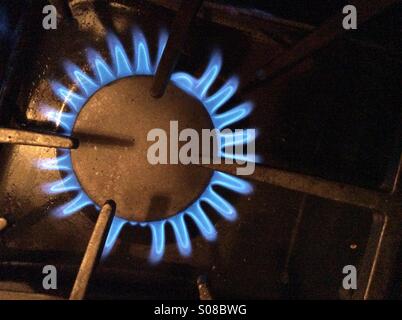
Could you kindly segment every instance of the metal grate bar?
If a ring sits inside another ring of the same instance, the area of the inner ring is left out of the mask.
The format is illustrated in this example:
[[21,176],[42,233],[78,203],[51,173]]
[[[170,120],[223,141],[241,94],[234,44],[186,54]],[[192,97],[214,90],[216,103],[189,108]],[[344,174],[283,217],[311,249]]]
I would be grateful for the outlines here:
[[74,139],[69,137],[53,135],[22,130],[0,128],[0,143],[26,145],[44,147],[55,148],[70,149],[74,149],[78,147],[78,141]]

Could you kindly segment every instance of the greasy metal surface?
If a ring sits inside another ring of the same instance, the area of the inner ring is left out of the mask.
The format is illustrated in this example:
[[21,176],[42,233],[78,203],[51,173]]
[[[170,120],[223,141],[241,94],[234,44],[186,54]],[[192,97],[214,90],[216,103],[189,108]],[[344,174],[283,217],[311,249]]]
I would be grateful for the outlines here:
[[39,133],[23,130],[0,128],[0,143],[14,144],[25,145],[54,148],[69,149],[77,148],[79,143],[72,138],[50,134]]
[[10,301],[19,300],[42,300],[40,301],[47,300],[62,300],[62,299],[55,296],[46,295],[42,294],[26,293],[18,292],[4,291],[0,291],[0,299],[1,301],[5,301],[10,300]]
[[8,223],[8,222],[5,218],[1,217],[0,218],[0,232],[2,231],[7,227]]
[[169,82],[170,77],[178,61],[184,43],[188,35],[190,26],[192,21],[196,15],[203,1],[204,0],[189,0],[187,1],[183,1],[178,13],[177,13],[172,25],[168,41],[156,73],[155,76],[151,91],[152,96],[159,99],[164,93]]
[[198,287],[200,300],[212,300],[212,297],[209,289],[207,284],[206,277],[204,276],[199,276],[197,280],[197,285]]
[[148,157],[148,149],[156,142],[147,140],[148,133],[154,129],[162,129],[166,132],[167,142],[178,138],[170,135],[170,121],[178,121],[178,133],[187,128],[195,129],[201,135],[201,129],[211,129],[211,121],[203,106],[194,99],[172,85],[168,87],[166,94],[159,100],[148,95],[153,77],[134,77],[120,80],[100,90],[90,99],[79,114],[73,133],[80,141],[80,147],[72,152],[73,167],[80,182],[87,194],[99,205],[111,197],[118,205],[117,215],[131,221],[143,221],[158,220],[175,214],[186,208],[202,193],[209,181],[211,173],[199,167],[179,164],[150,164]]
[[70,300],[82,300],[85,296],[88,287],[89,281],[103,251],[104,245],[112,223],[116,210],[116,206],[114,202],[110,201],[105,203],[101,210],[89,242],[73,287],[70,297]]

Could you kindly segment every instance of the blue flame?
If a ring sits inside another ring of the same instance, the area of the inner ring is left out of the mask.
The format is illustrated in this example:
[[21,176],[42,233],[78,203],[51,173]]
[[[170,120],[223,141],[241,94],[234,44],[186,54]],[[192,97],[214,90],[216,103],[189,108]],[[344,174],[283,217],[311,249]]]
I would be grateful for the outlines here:
[[[56,96],[69,108],[67,112],[63,107],[61,112],[49,106],[43,106],[40,111],[47,119],[63,129],[65,133],[71,135],[79,112],[91,96],[97,91],[106,85],[120,78],[141,75],[154,76],[167,42],[168,36],[165,31],[160,32],[157,56],[154,63],[151,59],[146,38],[138,28],[134,28],[132,34],[134,53],[134,59],[130,58],[117,36],[112,33],[107,34],[107,42],[112,63],[108,64],[101,54],[93,49],[87,49],[87,58],[93,74],[92,76],[70,61],[65,61],[64,66],[67,74],[74,85],[75,90],[69,89],[58,81],[53,81],[51,85]],[[215,187],[219,186],[240,194],[248,194],[252,192],[252,187],[249,182],[221,172],[214,172],[208,185],[199,198],[186,209],[169,218],[160,221],[142,222],[129,221],[115,216],[106,241],[103,256],[107,256],[111,251],[121,231],[126,224],[142,227],[149,227],[152,235],[152,244],[149,258],[152,263],[156,263],[162,259],[165,249],[165,227],[170,224],[175,235],[178,250],[182,256],[189,256],[192,251],[191,242],[185,220],[186,216],[194,222],[203,238],[210,242],[217,238],[217,231],[201,205],[206,204],[211,207],[226,220],[232,221],[236,219],[237,215],[236,209],[226,200],[216,192]],[[237,77],[232,77],[215,93],[209,94],[210,88],[217,79],[221,70],[222,60],[221,53],[214,52],[206,69],[202,76],[198,79],[184,72],[174,73],[170,80],[178,87],[201,102],[209,113],[215,128],[221,130],[245,118],[251,113],[253,106],[251,102],[245,102],[232,108],[225,112],[219,113],[219,109],[229,101],[237,91],[239,83]],[[57,194],[67,192],[75,192],[75,197],[70,201],[62,206],[55,209],[54,214],[63,217],[70,215],[88,206],[97,206],[88,196],[82,188],[73,170],[70,151],[63,150],[57,158],[39,160],[37,164],[39,168],[46,170],[63,171],[63,179],[43,185],[43,190],[48,194]],[[233,158],[237,155],[226,154],[223,148],[246,144],[256,138],[254,134],[246,131],[242,133],[222,133],[220,137],[222,149],[220,155]],[[252,154],[250,160],[254,159]]]
[[86,96],[87,97],[89,97],[99,89],[99,85],[93,80],[77,66],[71,62],[67,61],[66,63],[65,61],[65,69],[70,78],[72,82],[77,84],[81,89],[82,90],[82,94]]
[[[136,75],[151,75],[154,73],[154,69],[151,63],[147,42],[142,32],[136,27],[133,31],[133,38],[135,55],[134,68]],[[165,46],[162,43],[161,46]]]
[[[172,217],[166,219],[162,221],[142,222],[140,226],[144,227],[149,226],[151,230],[153,240],[150,255],[150,261],[154,263],[160,261],[163,256],[165,249],[165,226],[170,223],[175,234],[178,250],[184,256],[189,256],[192,251],[190,238],[185,224],[184,217],[187,216],[193,220],[198,228],[202,236],[208,241],[212,241],[216,239],[217,233],[215,228],[202,207],[202,201],[208,204],[212,207],[224,218],[230,221],[236,220],[237,214],[236,209],[213,189],[216,186],[220,186],[237,193],[246,195],[251,193],[253,189],[251,184],[246,181],[222,172],[214,172],[212,177],[208,186],[201,196],[188,208]],[[127,221],[119,218],[112,223],[112,230],[109,234],[106,243],[106,251],[103,253],[109,253],[121,230]]]
[[96,205],[87,195],[83,190],[73,170],[70,151],[63,150],[59,157],[47,159],[40,159],[37,163],[37,167],[44,170],[62,171],[66,176],[60,180],[49,183],[42,186],[43,191],[48,194],[58,194],[73,191],[78,191],[75,197],[64,205],[53,210],[53,214],[59,217],[65,217],[71,215],[87,206],[91,205],[96,206]]
[[113,68],[116,78],[121,78],[133,75],[134,74],[132,66],[124,48],[122,44],[115,34],[109,33],[107,37],[107,40],[113,63]]
[[107,237],[103,253],[103,257],[108,256],[111,251],[122,229],[127,222],[127,221],[116,216],[113,220],[109,233]]
[[72,129],[76,120],[77,115],[74,113],[64,112],[58,111],[50,107],[46,106],[41,106],[40,110],[43,115],[44,115],[46,119],[54,123],[57,127],[61,127],[65,133],[70,134],[72,133]]
[[46,193],[51,194],[57,194],[66,192],[71,191],[80,190],[81,188],[74,174],[70,174],[65,178],[61,180],[43,185],[43,189]]
[[64,205],[59,207],[54,210],[54,214],[59,217],[65,217],[75,213],[86,207],[90,205],[95,205],[93,201],[89,198],[85,192],[81,190],[75,197],[74,199]]
[[92,49],[88,49],[87,52],[87,58],[93,71],[93,72],[96,76],[97,83],[102,87],[108,84],[116,79],[116,78],[113,72],[109,66],[101,56],[98,52]]
[[[227,112],[218,113],[219,109],[229,101],[234,95],[238,89],[239,81],[237,77],[233,77],[226,81],[221,88],[211,95],[208,94],[213,83],[217,80],[222,64],[222,58],[219,51],[215,51],[212,56],[206,69],[200,78],[197,79],[185,72],[177,72],[172,75],[171,80],[176,86],[197,99],[204,105],[210,117],[215,128],[221,131],[230,126],[246,118],[254,108],[252,102],[244,102],[237,106],[230,108]],[[247,130],[241,140],[237,138],[232,138],[219,133],[218,138],[220,141],[221,150],[218,151],[218,157],[227,158],[242,161],[259,162],[262,160],[253,153],[247,153],[247,156],[242,153],[231,153],[225,152],[225,148],[242,144],[246,144],[256,139],[251,130]]]

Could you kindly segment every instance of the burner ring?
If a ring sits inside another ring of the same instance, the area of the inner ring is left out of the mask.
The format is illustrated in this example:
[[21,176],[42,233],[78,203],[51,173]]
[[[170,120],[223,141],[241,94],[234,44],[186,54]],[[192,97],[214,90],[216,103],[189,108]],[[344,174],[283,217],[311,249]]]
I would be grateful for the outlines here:
[[[50,107],[44,107],[41,111],[47,119],[65,130],[66,134],[71,135],[81,110],[96,93],[103,91],[106,86],[112,87],[122,79],[133,77],[154,76],[167,41],[167,34],[162,32],[159,39],[158,54],[155,63],[151,61],[146,40],[141,31],[135,28],[133,32],[134,52],[134,62],[130,59],[118,38],[112,33],[107,34],[107,38],[112,64],[108,64],[98,52],[92,49],[87,50],[88,61],[93,72],[94,78],[72,62],[65,61],[66,72],[79,91],[68,88],[56,80],[52,82],[53,93],[63,102],[63,107],[59,112]],[[211,173],[208,184],[198,198],[181,211],[158,220],[136,221],[115,216],[106,241],[103,256],[109,255],[123,227],[127,224],[134,226],[149,227],[152,235],[152,244],[149,257],[152,264],[160,261],[164,255],[166,226],[170,225],[174,232],[179,252],[184,256],[190,255],[192,250],[190,237],[184,217],[191,219],[199,229],[201,235],[208,241],[216,240],[217,231],[201,204],[206,204],[226,220],[233,221],[237,216],[237,210],[215,190],[216,185],[240,194],[248,194],[252,192],[252,185],[245,180],[217,171]],[[210,92],[213,84],[219,75],[222,63],[220,52],[214,52],[203,74],[198,79],[185,72],[176,72],[171,77],[172,87],[181,98],[190,99],[189,105],[197,109],[194,104],[201,104],[207,113],[214,129],[222,130],[247,117],[252,110],[253,105],[249,100],[222,112],[220,108],[226,104],[236,92],[238,85],[238,77],[230,77],[216,92]],[[70,150],[64,150],[54,159],[42,159],[37,163],[41,169],[61,171],[65,173],[63,179],[42,185],[45,193],[56,194],[74,191],[75,195],[70,201],[54,209],[54,214],[63,217],[73,214],[88,206],[98,207],[83,188],[76,175]],[[254,153],[244,155],[226,152],[226,148],[248,143],[256,138],[253,131],[244,133],[223,132],[216,134],[219,146],[217,152],[219,157],[254,162],[256,158]],[[120,94],[123,98],[127,92],[133,92],[130,86]],[[174,119],[183,112],[183,107],[173,115]],[[132,133],[129,133],[128,145],[132,145]],[[185,108],[183,113],[195,111],[191,108]],[[84,130],[81,134],[82,140],[86,139]],[[108,122],[110,117],[106,115],[104,121]],[[127,143],[127,137],[125,137],[122,144]],[[130,101],[122,104],[133,105]],[[136,118],[131,122],[138,123]],[[108,104],[102,103],[106,109]],[[131,128],[131,123],[125,126]],[[195,176],[190,176],[191,182]],[[142,91],[148,92],[149,88]],[[191,118],[195,115],[187,115]]]
[[152,82],[152,77],[137,76],[118,80],[101,89],[91,96],[79,113],[73,129],[73,135],[81,141],[79,148],[71,151],[72,164],[77,178],[86,194],[99,206],[109,199],[113,199],[117,204],[117,216],[129,221],[144,222],[160,220],[173,216],[182,211],[198,198],[208,184],[212,175],[210,171],[195,165],[171,164],[161,164],[153,165],[148,162],[147,151],[154,141],[147,141],[147,134],[154,129],[163,129],[167,134],[167,142],[169,143],[170,121],[178,121],[178,132],[187,128],[195,129],[201,137],[201,129],[212,129],[212,124],[208,114],[202,104],[173,85],[169,85],[165,95],[159,99],[152,98],[149,93]]

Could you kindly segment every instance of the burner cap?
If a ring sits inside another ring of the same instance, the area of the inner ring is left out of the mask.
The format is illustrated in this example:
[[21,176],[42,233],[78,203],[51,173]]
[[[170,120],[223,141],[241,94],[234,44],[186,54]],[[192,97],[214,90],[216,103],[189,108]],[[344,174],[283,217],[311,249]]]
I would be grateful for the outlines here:
[[113,199],[117,205],[117,215],[130,221],[151,221],[163,219],[182,211],[198,198],[208,184],[212,172],[196,165],[168,164],[151,165],[147,159],[148,148],[156,142],[147,141],[148,131],[157,128],[165,130],[169,142],[170,121],[178,121],[178,131],[191,127],[201,134],[201,129],[212,129],[212,124],[208,114],[200,102],[185,93],[173,85],[169,85],[164,96],[159,99],[152,98],[149,92],[153,77],[132,77],[118,80],[96,92],[88,101],[81,111],[74,127],[73,134],[80,142],[79,148],[71,152],[73,167],[77,177],[88,196],[100,206],[108,199]]

